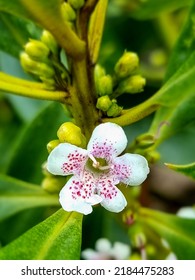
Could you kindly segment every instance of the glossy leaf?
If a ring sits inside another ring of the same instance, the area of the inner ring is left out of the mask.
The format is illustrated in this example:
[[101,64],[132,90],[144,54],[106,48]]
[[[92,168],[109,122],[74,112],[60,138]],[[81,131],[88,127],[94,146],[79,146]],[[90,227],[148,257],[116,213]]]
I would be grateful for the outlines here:
[[0,175],[0,221],[13,215],[20,211],[30,208],[38,207],[43,206],[58,206],[59,204],[58,195],[54,195],[50,194],[45,191],[39,186],[33,185],[4,175]]
[[[189,13],[187,21],[179,38],[175,48],[168,67],[168,71],[166,77],[166,81],[167,81],[164,85],[159,91],[156,97],[157,101],[162,106],[156,113],[149,131],[155,135],[157,135],[157,145],[161,143],[165,139],[175,134],[182,129],[187,125],[195,121],[195,117],[194,113],[195,107],[195,88],[194,84],[195,70],[195,54],[194,49],[195,45],[194,26],[195,7],[195,3],[193,0],[192,4],[193,4]],[[164,123],[167,125],[162,125]]]
[[133,8],[132,16],[139,19],[146,19],[155,17],[161,13],[164,12],[169,12],[188,5],[190,4],[191,0],[179,0],[181,1],[175,0],[157,0],[159,1],[153,0],[148,0],[146,1],[139,1],[138,3],[134,4],[135,6],[135,11]]
[[56,134],[57,130],[61,124],[67,120],[65,116],[61,105],[57,103],[52,103],[41,111],[39,115],[27,126],[23,133],[18,140],[13,151],[13,156],[10,160],[10,163],[7,169],[7,174],[13,177],[26,181],[34,183],[39,183],[42,177],[42,170],[41,165],[47,160],[48,154],[46,147],[47,143],[52,140],[57,138]]
[[169,168],[173,170],[183,174],[189,177],[190,177],[195,180],[195,163],[188,164],[184,165],[177,165],[169,163],[164,164]]
[[0,250],[0,259],[3,260],[58,260],[70,260],[79,259],[80,255],[81,237],[82,215],[75,212],[68,213],[61,209],[48,218],[25,233],[21,236]]
[[144,208],[140,209],[140,215],[142,223],[150,228],[154,231],[159,234],[159,236],[167,241],[170,246],[171,250],[175,253],[178,259],[187,260],[194,259],[195,253],[195,241],[194,237],[195,227],[195,219],[189,219],[181,218],[175,215],[167,214],[152,210]]

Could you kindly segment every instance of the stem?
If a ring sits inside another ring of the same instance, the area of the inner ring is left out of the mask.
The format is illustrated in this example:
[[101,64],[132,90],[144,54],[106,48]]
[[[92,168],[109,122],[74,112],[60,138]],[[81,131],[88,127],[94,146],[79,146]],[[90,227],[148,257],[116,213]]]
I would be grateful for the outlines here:
[[17,85],[24,86],[31,88],[44,89],[44,84],[39,82],[34,82],[26,80],[12,76],[3,72],[0,72],[0,81],[3,81],[8,83],[12,83]]
[[4,81],[0,81],[0,90],[5,91],[5,92],[15,94],[21,96],[38,99],[45,100],[54,101],[58,101],[64,103],[65,103],[65,99],[68,97],[68,93],[60,91],[49,91],[33,87],[33,85],[30,87],[22,85],[9,83]]
[[98,122],[99,118],[98,112],[95,106],[96,100],[93,80],[91,78],[91,70],[89,66],[87,55],[84,59],[80,61],[74,61],[72,69],[73,79],[73,86],[70,90],[71,98],[70,96],[71,101],[70,102],[74,105],[70,109],[77,125],[80,126],[87,139],[89,139],[93,130]]
[[146,101],[130,109],[122,111],[122,115],[118,117],[114,118],[105,118],[101,120],[104,122],[112,122],[120,125],[121,126],[126,126],[130,124],[138,121],[142,119],[152,113],[158,109],[160,105],[155,101],[155,98],[151,98]]

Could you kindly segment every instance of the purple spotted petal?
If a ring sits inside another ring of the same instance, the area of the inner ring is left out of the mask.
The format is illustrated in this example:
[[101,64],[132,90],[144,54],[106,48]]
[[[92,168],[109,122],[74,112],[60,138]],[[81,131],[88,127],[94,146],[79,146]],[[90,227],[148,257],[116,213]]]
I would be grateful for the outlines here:
[[137,186],[135,185],[140,185],[146,178],[149,171],[148,163],[144,157],[140,155],[128,153],[124,155],[116,158],[113,161],[112,171],[115,176],[122,182],[128,185]]
[[48,171],[53,174],[56,175],[62,175],[79,174],[81,173],[88,157],[87,155],[87,151],[83,149],[68,143],[62,143],[57,146],[50,154],[48,158],[47,167]]
[[112,178],[108,178],[104,177],[98,180],[98,193],[102,198],[102,200],[101,205],[106,209],[112,212],[113,212],[117,213],[120,212],[126,207],[127,203],[125,198],[121,191],[113,184]]
[[109,161],[112,157],[116,157],[118,155],[122,153],[122,152],[126,147],[127,143],[127,139],[125,134],[123,130],[119,125],[112,123],[105,123],[99,125],[95,128],[93,132],[90,140],[87,147],[88,152],[92,154],[95,157],[100,158],[104,158]]
[[60,202],[64,210],[68,211],[76,211],[78,212],[86,215],[91,213],[92,211],[92,205],[98,204],[102,201],[101,197],[95,193],[95,187],[93,178],[91,174],[86,172],[85,173],[82,180],[77,176],[75,176],[71,177],[64,187],[62,189],[60,193]]

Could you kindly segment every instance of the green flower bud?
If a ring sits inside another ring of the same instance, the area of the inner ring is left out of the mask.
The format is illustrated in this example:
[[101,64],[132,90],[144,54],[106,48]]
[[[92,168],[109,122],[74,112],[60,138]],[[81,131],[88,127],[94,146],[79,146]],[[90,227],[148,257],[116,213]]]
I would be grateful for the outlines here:
[[49,49],[43,42],[36,40],[29,39],[31,40],[26,44],[24,48],[26,53],[34,60],[41,61],[48,61],[48,58],[50,51]]
[[54,77],[55,73],[54,69],[45,63],[36,61],[32,59],[31,58],[27,53],[23,52],[22,54],[21,52],[20,58],[21,64],[25,71],[26,71],[33,74],[38,76],[42,76],[48,78]]
[[62,14],[63,17],[65,21],[74,21],[76,18],[76,14],[74,10],[69,3],[64,2],[61,6]]
[[50,141],[47,145],[47,149],[49,153],[56,147],[60,144],[60,141],[57,139]]
[[65,177],[60,177],[50,176],[46,176],[48,177],[44,178],[41,184],[42,188],[46,191],[50,193],[59,193],[59,192],[61,189],[65,184],[67,180],[67,178]]
[[49,31],[45,30],[44,30],[41,37],[41,41],[46,45],[53,54],[57,54],[58,53],[58,49],[59,49],[58,45],[55,39],[51,33]]
[[130,257],[130,260],[142,260],[141,254],[137,253],[132,253]]
[[86,139],[84,135],[82,133],[80,128],[71,122],[66,122],[61,125],[57,132],[57,135],[60,141],[60,142],[64,143],[64,142],[68,143],[81,147],[85,147],[86,145]]
[[106,95],[104,96],[103,96],[99,98],[98,98],[97,102],[96,107],[104,112],[105,112],[109,109],[112,104],[112,102],[109,97],[110,96]]
[[146,83],[146,79],[139,75],[133,75],[124,80],[120,82],[118,87],[117,89],[117,93],[121,94],[124,93],[132,93],[130,94],[138,93],[142,91],[143,91],[143,87],[144,87]]
[[122,107],[118,106],[118,104],[114,102],[112,102],[112,104],[110,108],[108,109],[107,114],[108,117],[116,117],[120,115],[122,111]]
[[106,75],[106,73],[105,69],[98,64],[97,63],[94,69],[94,75],[95,85],[97,93],[99,93],[99,81],[101,78],[102,77]]
[[99,95],[102,96],[111,94],[113,90],[113,86],[112,77],[110,75],[106,75],[104,76],[103,76],[99,79],[98,92]]
[[79,9],[84,5],[85,1],[86,0],[68,0],[68,2],[75,10]]
[[130,52],[126,52],[126,50],[120,59],[119,59],[114,68],[115,73],[118,79],[123,79],[127,77],[133,73],[137,68],[139,64],[139,59],[136,53]]
[[143,134],[139,136],[136,139],[136,146],[140,148],[145,149],[151,147],[155,142],[154,136],[150,134]]

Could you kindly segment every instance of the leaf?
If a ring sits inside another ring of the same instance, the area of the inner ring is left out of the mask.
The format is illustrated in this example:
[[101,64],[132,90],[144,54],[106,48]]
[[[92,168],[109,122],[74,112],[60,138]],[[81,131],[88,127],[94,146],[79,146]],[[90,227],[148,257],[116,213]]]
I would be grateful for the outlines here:
[[195,241],[194,237],[195,227],[195,219],[189,219],[181,218],[175,215],[167,214],[152,210],[144,208],[140,209],[140,215],[142,223],[149,227],[154,231],[159,234],[160,237],[164,239],[168,242],[170,246],[172,251],[176,254],[177,258],[183,260],[187,260],[194,259],[195,253]]
[[177,165],[169,163],[164,164],[169,168],[177,172],[179,172],[185,175],[190,177],[195,180],[195,161],[194,163],[183,165]]
[[139,1],[139,2],[135,7],[130,15],[138,19],[142,19],[140,20],[152,18],[158,16],[160,13],[165,12],[170,12],[180,8],[186,6],[190,4],[191,0],[157,0],[149,0],[145,1]]
[[36,207],[45,206],[58,206],[59,204],[57,195],[53,195],[46,192],[41,187],[24,182],[4,175],[0,175],[0,221],[9,217],[23,210]]
[[[170,61],[165,80],[167,81],[154,98],[162,106],[156,113],[149,131],[155,135],[156,133],[158,138],[156,145],[160,144],[165,139],[175,134],[191,123],[195,121],[195,116],[194,112],[195,108],[195,88],[194,84],[195,70],[194,66],[195,62],[195,54],[194,50],[195,44],[195,35],[194,31],[195,23],[195,1],[193,1],[191,9],[190,9],[187,21],[179,38]],[[162,123],[167,123],[168,125],[161,126]]]
[[7,174],[11,176],[25,181],[39,184],[42,177],[42,170],[41,165],[47,160],[48,154],[46,147],[47,143],[53,139],[57,138],[56,134],[57,130],[61,124],[68,120],[65,116],[61,105],[57,103],[52,103],[40,112],[40,113],[25,129],[18,140],[13,151],[13,156],[10,160],[9,166],[7,168]]
[[192,1],[192,3],[186,22],[183,27],[183,28],[171,54],[169,61],[168,67],[166,71],[165,80],[168,80],[177,70],[189,57],[193,52],[195,48],[195,1]]
[[62,208],[55,213],[51,216],[25,233],[21,236],[0,250],[0,259],[3,260],[72,260],[79,259],[80,255],[81,237],[82,215],[78,213],[74,212],[67,213]]

